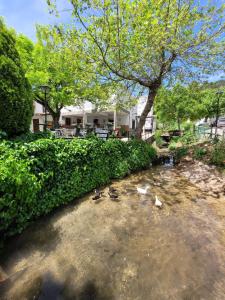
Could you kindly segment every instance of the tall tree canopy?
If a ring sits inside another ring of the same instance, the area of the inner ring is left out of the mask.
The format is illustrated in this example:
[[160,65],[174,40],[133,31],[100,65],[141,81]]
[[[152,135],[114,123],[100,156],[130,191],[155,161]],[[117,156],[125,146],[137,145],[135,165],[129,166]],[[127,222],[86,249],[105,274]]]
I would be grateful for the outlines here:
[[[225,5],[213,6],[210,1],[206,4],[196,0],[115,0],[104,1],[100,0],[70,0],[72,7],[72,15],[74,19],[74,26],[85,34],[83,50],[88,60],[96,65],[99,73],[106,79],[116,81],[122,81],[132,87],[135,85],[148,93],[148,98],[144,109],[139,121],[137,135],[141,135],[142,128],[154,102],[158,90],[164,82],[180,79],[190,80],[197,77],[214,73],[224,69],[224,30],[225,26],[224,19]],[[57,0],[47,0],[49,5],[57,10]]]
[[[39,26],[37,28],[37,41],[32,48],[25,37],[18,36],[17,46],[26,70],[26,75],[32,86],[33,90],[34,100],[44,106],[53,117],[54,127],[58,127],[61,110],[65,105],[76,105],[81,103],[86,100],[93,102],[104,102],[109,98],[110,88],[108,83],[104,85],[100,84],[95,72],[92,72],[90,66],[86,66],[84,62],[82,51],[78,34],[73,31],[73,46],[70,42],[71,36],[70,37],[64,29],[59,26]],[[49,85],[49,91],[46,98],[40,87],[43,85]]]
[[172,125],[172,124],[176,123],[179,130],[181,129],[181,123],[190,119],[197,119],[199,116],[200,107],[200,102],[198,98],[199,94],[193,93],[190,87],[185,87],[178,84],[172,89],[161,88],[157,94],[155,110],[158,118],[160,122]]
[[29,130],[33,108],[33,103],[31,93],[31,88],[28,81],[25,77],[25,73],[23,69],[19,54],[16,48],[16,43],[12,31],[6,28],[6,27],[0,18],[0,117],[0,129],[6,132],[10,137],[24,133]]
[[196,82],[192,82],[189,86],[184,86],[177,84],[171,89],[166,88],[164,87],[160,89],[157,95],[156,100],[155,111],[157,115],[159,121],[165,124],[170,125],[174,125],[175,121],[177,124],[179,129],[182,122],[189,120],[198,120],[202,118],[212,118],[221,116],[225,111],[225,89],[220,88],[219,90],[215,88],[220,83],[204,84],[199,84]]

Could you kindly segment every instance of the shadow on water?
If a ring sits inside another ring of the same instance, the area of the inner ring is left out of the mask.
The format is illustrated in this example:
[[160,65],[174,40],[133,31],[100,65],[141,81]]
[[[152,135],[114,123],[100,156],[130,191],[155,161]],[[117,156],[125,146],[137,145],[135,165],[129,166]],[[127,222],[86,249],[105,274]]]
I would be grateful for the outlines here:
[[[18,255],[20,256],[27,257],[32,256],[33,253],[40,252],[42,255],[40,262],[45,259],[46,256],[50,255],[55,249],[60,240],[59,232],[51,223],[47,225],[43,221],[38,221],[39,225],[35,224],[32,225],[24,231],[24,234],[13,237],[6,242],[4,249],[0,256],[0,300],[2,293],[9,289],[27,273],[32,266],[33,262],[31,260],[28,265],[24,266],[18,271],[14,272],[10,271],[10,266],[14,265],[18,259]],[[9,256],[9,253],[13,253],[16,248],[17,255],[13,256]],[[38,263],[35,260],[34,263]]]
[[64,283],[57,281],[51,273],[46,273],[38,283],[38,290],[34,292],[32,287],[31,289],[31,293],[28,292],[29,298],[32,294],[32,299],[44,300],[48,300],[52,299],[57,300],[113,300],[114,298],[111,293],[109,289],[103,289],[98,287],[94,280],[86,280],[86,281],[81,288],[76,286],[76,280],[72,281],[70,277],[65,279],[67,280]]
[[77,298],[77,300],[113,300],[114,298],[110,293],[110,291],[102,290],[97,287],[94,281],[87,281],[84,285]]

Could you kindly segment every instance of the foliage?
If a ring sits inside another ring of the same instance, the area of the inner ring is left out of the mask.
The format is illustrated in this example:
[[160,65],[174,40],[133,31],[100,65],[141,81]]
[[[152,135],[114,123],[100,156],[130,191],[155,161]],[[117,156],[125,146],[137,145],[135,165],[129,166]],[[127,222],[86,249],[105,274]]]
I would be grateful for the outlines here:
[[52,131],[46,131],[42,132],[34,132],[36,133],[31,132],[24,134],[23,134],[19,136],[14,139],[13,138],[13,142],[29,143],[35,141],[39,139],[48,138],[52,138],[55,136],[50,132]]
[[156,131],[154,136],[155,140],[157,146],[161,147],[163,144],[164,143],[162,138],[161,137],[161,136],[163,132],[164,131],[158,130]]
[[[198,120],[202,118],[211,118],[216,116],[218,108],[218,97],[214,89],[205,88],[205,84],[198,84],[197,82],[193,82],[189,85],[185,86],[178,84],[171,89],[165,88],[161,88],[158,93],[155,108],[156,113],[159,121],[163,123],[164,127],[174,128],[174,123],[176,122],[178,128],[182,128],[186,131],[187,130],[191,130],[191,127],[193,127],[193,121]],[[225,111],[225,97],[221,96],[220,99],[218,115],[222,115]]]
[[69,141],[58,139],[39,139],[34,142],[21,144],[16,147],[12,147],[12,143],[6,142],[0,143],[0,234],[4,237],[20,232],[27,226],[29,222],[42,215],[45,215],[56,207],[65,204],[102,185],[107,183],[113,178],[120,178],[136,170],[148,167],[156,154],[152,147],[148,144],[142,141],[136,141],[124,142],[115,139],[111,139],[104,141],[94,138],[95,139],[80,140],[76,139]]
[[182,144],[187,145],[193,143],[197,141],[197,136],[191,131],[186,131],[185,133],[184,131],[183,137],[182,135],[179,139],[179,142],[184,143]]
[[[73,45],[71,48],[70,38],[65,30],[59,26],[39,26],[37,28],[37,41],[33,46],[29,45],[29,41],[22,36],[18,36],[17,46],[26,68],[26,75],[33,87],[34,97],[37,102],[46,107],[49,112],[53,117],[54,127],[58,127],[61,109],[65,106],[70,105],[82,105],[85,100],[89,100],[92,102],[101,103],[107,100],[111,91],[109,84],[99,84],[97,76],[92,69],[92,65],[85,65],[82,51],[80,47],[80,37],[78,32],[73,32]],[[44,92],[39,87],[46,84],[50,89],[45,100]]]
[[225,166],[225,140],[221,140],[223,141],[218,141],[214,147],[214,148],[211,154],[211,162],[214,164],[221,166]]
[[169,144],[168,148],[170,151],[174,151],[177,147],[177,145],[175,141],[171,141]]
[[163,123],[172,124],[177,121],[177,127],[180,131],[181,127],[181,123],[188,120],[192,119],[197,119],[198,115],[195,113],[197,112],[196,107],[198,103],[194,96],[193,98],[189,88],[177,84],[173,89],[169,89],[163,88],[160,89],[157,96],[155,109],[158,119]]
[[193,155],[194,153],[194,158],[199,159],[203,158],[207,153],[207,149],[202,147],[196,147],[195,146],[194,151]]
[[212,89],[207,89],[202,91],[202,109],[204,116],[205,117],[212,118],[217,116],[218,117],[225,113],[225,96],[223,95],[217,95],[216,91]]
[[[189,80],[202,78],[209,78],[210,74],[224,70],[224,17],[225,5],[214,5],[210,1],[206,3],[197,1],[159,0],[144,1],[136,0],[132,1],[128,0],[108,1],[97,0],[93,1],[85,0],[70,0],[75,29],[83,32],[83,52],[89,62],[95,65],[95,69],[102,77],[102,81],[119,81],[133,91],[144,90],[148,95],[148,100],[139,121],[137,133],[139,137],[146,118],[154,103],[157,92],[164,82],[170,83],[176,80]],[[57,8],[58,0],[48,0],[51,11]]]
[[187,155],[188,153],[188,147],[184,146],[182,147],[176,148],[173,153],[174,155],[175,161],[179,161],[182,157]]
[[7,133],[1,130],[0,131],[0,140],[3,140],[7,138]]
[[0,129],[6,132],[9,137],[18,135],[28,131],[30,125],[33,109],[33,103],[31,95],[31,88],[26,78],[23,70],[18,52],[16,49],[16,43],[12,33],[6,27],[0,19],[0,117]]

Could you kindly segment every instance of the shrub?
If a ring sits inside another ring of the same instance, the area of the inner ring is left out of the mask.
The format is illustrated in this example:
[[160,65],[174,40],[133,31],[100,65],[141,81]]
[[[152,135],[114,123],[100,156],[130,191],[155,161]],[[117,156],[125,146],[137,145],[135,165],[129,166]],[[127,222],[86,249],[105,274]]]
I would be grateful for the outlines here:
[[196,136],[193,132],[189,131],[187,133],[186,131],[182,137],[180,137],[179,141],[184,144],[187,145],[193,143],[197,141],[197,137]]
[[154,138],[155,136],[155,141],[157,146],[160,147],[164,144],[164,142],[161,136],[163,132],[161,130],[157,130],[155,133]]
[[156,155],[155,150],[148,144],[142,141],[133,140],[129,142],[124,142],[114,139],[103,141],[97,138],[82,140],[76,139],[69,141],[58,139],[40,139],[30,143],[19,144],[15,147],[12,142],[4,142],[0,143],[0,235],[4,237],[20,232],[26,227],[29,222],[39,216],[44,215],[59,206],[69,202],[98,187],[109,182],[113,178],[120,178],[133,171],[147,167]]
[[214,146],[213,150],[211,154],[211,162],[217,165],[221,166],[225,166],[225,140],[224,140],[217,142]]
[[39,132],[33,133],[31,132],[25,133],[13,139],[14,143],[15,142],[27,143],[35,141],[39,139],[48,138],[54,138],[54,136],[51,131],[42,131],[44,132]]
[[179,147],[181,148],[176,148],[174,152],[174,157],[176,161],[179,161],[182,157],[187,155],[188,153],[188,148],[186,147]]
[[174,151],[177,147],[176,142],[172,141],[171,141],[168,147],[168,148],[170,151]]
[[23,133],[29,130],[33,109],[33,102],[31,94],[31,88],[26,78],[23,70],[21,64],[19,55],[16,49],[15,41],[10,31],[6,27],[0,19],[0,117],[0,129],[6,132],[9,137],[18,135]]
[[200,159],[207,154],[207,149],[205,148],[198,147],[194,148],[194,158],[199,159]]

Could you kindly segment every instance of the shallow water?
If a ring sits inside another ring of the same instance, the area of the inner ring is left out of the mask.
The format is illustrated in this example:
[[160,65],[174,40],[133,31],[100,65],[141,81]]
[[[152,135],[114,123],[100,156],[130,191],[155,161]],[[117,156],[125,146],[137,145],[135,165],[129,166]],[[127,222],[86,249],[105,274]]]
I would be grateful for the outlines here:
[[[19,236],[9,241],[0,260],[0,265],[9,276],[9,280],[0,285],[0,299],[47,299],[108,300],[189,299],[193,300],[202,299],[225,300],[225,200],[223,195],[216,199],[203,192],[195,185],[180,175],[183,171],[175,168],[157,167],[150,170],[135,174],[112,184],[119,192],[119,201],[111,201],[108,196],[107,188],[103,190],[104,196],[97,202],[91,200],[91,194],[83,198],[79,205],[72,204],[37,222]],[[148,193],[144,196],[137,193],[137,187],[149,187]],[[163,202],[163,209],[154,206],[155,195]]]

